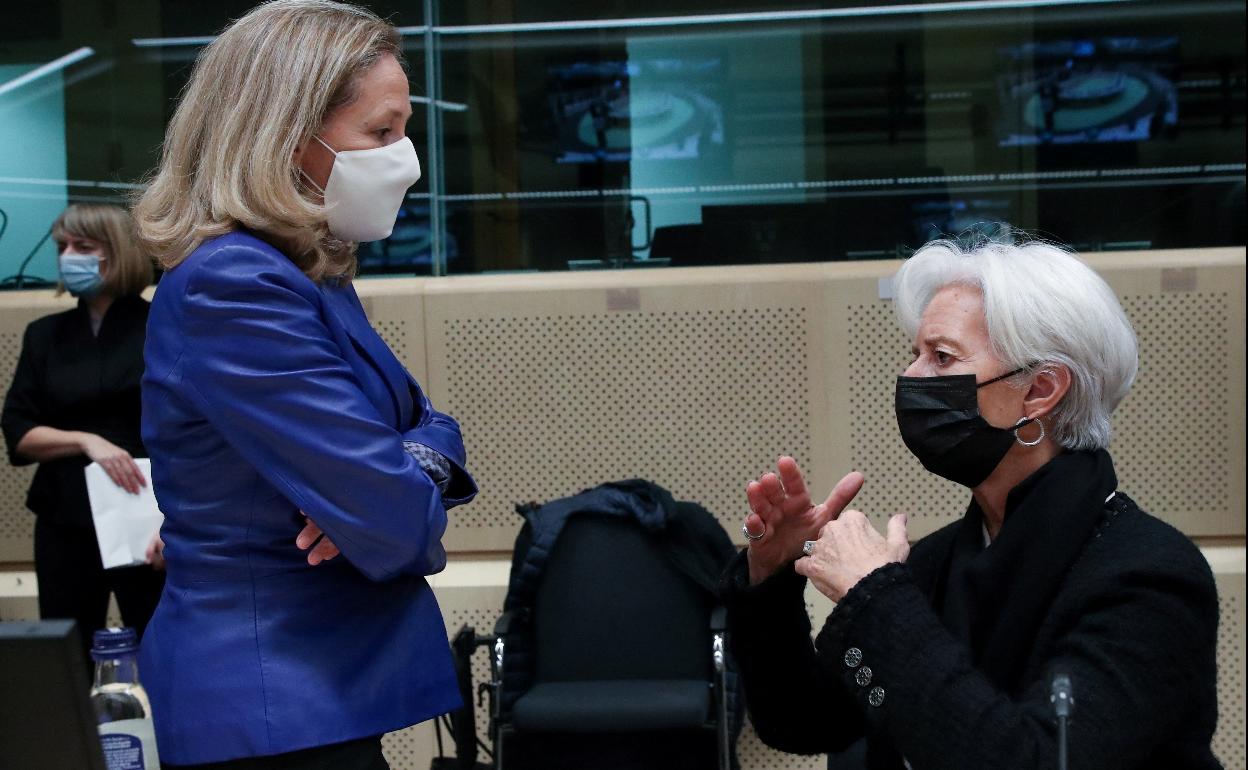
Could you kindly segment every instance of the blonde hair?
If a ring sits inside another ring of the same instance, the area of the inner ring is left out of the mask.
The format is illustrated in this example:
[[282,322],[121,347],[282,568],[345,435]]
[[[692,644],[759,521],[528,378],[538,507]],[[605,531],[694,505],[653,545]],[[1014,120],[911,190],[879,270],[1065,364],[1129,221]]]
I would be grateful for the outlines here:
[[[108,267],[101,291],[115,297],[138,295],[153,282],[154,274],[152,260],[140,249],[131,215],[121,207],[107,204],[71,204],[56,219],[52,228],[52,237],[59,245],[74,237],[91,239],[108,247]],[[61,295],[66,289],[58,282],[57,293]]]
[[175,267],[204,240],[243,226],[260,234],[283,250],[310,279],[352,278],[356,271],[355,244],[337,239],[329,233],[324,206],[302,180],[294,160],[295,150],[316,135],[328,113],[356,98],[355,79],[388,53],[401,61],[401,39],[394,27],[366,9],[328,0],[273,0],[258,6],[230,26],[201,52],[167,131],[159,167],[134,209],[140,237],[165,268]]

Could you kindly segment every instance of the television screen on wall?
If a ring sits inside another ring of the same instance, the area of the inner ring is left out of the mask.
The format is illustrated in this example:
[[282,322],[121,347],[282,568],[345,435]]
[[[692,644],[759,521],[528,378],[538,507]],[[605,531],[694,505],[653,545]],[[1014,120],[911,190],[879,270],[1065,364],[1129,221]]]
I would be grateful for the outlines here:
[[1071,39],[1032,43],[1000,49],[998,142],[1002,146],[1147,141],[1178,124],[1178,102],[1175,83],[1179,38],[1125,36],[1090,39]]
[[549,66],[548,102],[556,133],[556,161],[562,163],[626,162],[633,159],[696,159],[724,147],[724,121],[722,97],[722,62],[718,58],[692,57],[612,61],[572,61]]

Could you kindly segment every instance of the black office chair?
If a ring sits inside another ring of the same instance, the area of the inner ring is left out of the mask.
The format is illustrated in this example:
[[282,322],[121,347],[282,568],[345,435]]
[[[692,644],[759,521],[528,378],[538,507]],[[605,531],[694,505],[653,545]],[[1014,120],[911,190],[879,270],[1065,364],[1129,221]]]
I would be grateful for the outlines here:
[[[630,519],[585,513],[571,517],[555,542],[531,607],[511,610],[500,619],[491,651],[494,762],[495,770],[529,768],[666,768],[725,770],[735,766],[734,746],[741,719],[735,703],[730,707],[723,615],[713,596],[674,567],[655,536]],[[526,651],[519,660],[508,659],[508,640],[524,634]],[[517,664],[527,668],[522,692],[508,692]]]
[[654,260],[668,260],[669,266],[675,267],[698,266],[716,264],[713,260],[707,261],[703,246],[704,231],[701,223],[659,226],[655,229],[650,248],[650,258]]

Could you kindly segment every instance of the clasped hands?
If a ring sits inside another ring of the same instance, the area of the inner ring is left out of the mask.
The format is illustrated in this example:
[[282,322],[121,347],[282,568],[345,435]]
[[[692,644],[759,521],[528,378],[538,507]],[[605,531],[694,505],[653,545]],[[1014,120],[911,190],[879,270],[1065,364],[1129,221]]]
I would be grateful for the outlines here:
[[[905,513],[890,517],[886,536],[880,535],[862,512],[846,508],[862,487],[864,480],[862,473],[852,472],[841,479],[824,502],[814,505],[797,462],[791,457],[783,456],[777,461],[777,472],[764,474],[759,480],[750,482],[746,491],[751,513],[746,517],[745,526],[750,533],[762,533],[762,537],[749,543],[748,559],[751,584],[758,584],[792,561],[798,573],[808,578],[819,591],[834,602],[839,602],[865,576],[888,563],[905,561],[909,554]],[[810,556],[802,554],[805,541],[816,541]]]

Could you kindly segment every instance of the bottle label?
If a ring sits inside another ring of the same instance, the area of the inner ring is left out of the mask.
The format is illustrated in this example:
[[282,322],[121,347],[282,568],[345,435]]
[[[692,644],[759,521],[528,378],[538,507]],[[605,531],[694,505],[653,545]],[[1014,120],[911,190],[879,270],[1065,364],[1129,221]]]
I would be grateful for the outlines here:
[[99,731],[107,770],[159,770],[160,765],[157,753],[153,724],[150,719],[129,719],[99,724]]

